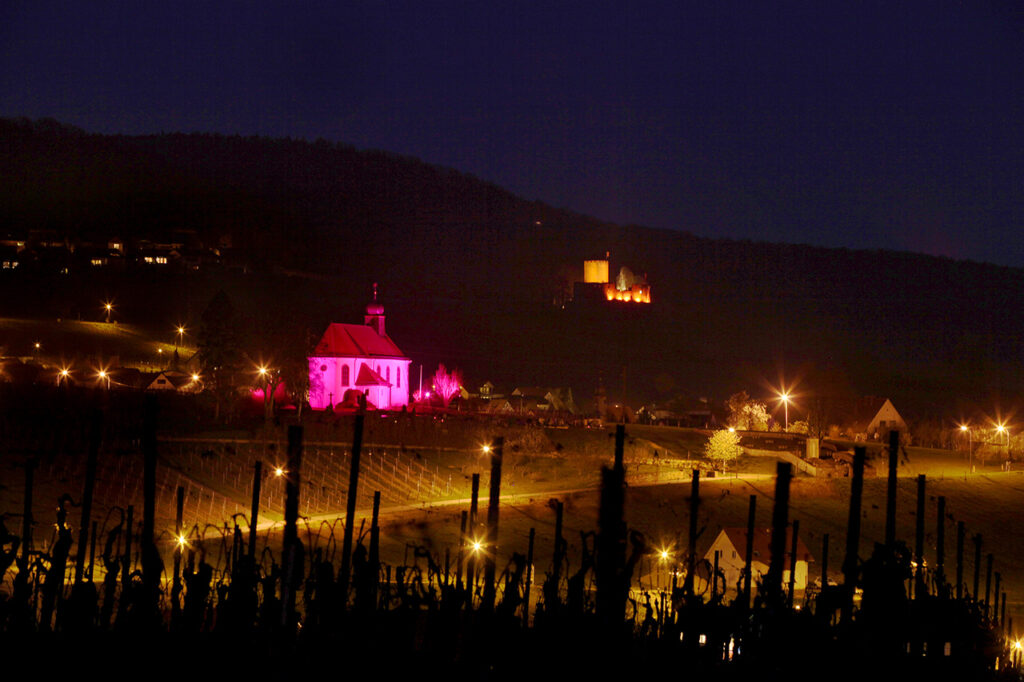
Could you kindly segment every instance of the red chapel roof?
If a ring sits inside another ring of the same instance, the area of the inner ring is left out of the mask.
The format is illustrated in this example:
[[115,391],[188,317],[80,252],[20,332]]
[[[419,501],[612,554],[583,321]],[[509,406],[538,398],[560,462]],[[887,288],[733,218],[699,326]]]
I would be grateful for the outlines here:
[[332,323],[328,327],[314,351],[315,355],[322,356],[344,356],[405,358],[404,354],[388,336],[378,334],[376,330],[368,326],[354,324]]

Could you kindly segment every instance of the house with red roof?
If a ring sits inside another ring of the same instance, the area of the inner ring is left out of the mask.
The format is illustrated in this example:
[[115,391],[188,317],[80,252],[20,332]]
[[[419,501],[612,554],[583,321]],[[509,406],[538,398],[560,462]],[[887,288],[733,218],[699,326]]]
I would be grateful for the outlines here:
[[[713,564],[715,552],[719,552],[719,569],[723,572],[728,589],[737,589],[744,568],[747,537],[747,528],[729,527],[722,529],[706,553],[704,558]],[[754,528],[752,566],[752,582],[767,574],[771,558],[771,528]],[[802,538],[798,536],[794,588],[803,591],[807,586],[809,562],[814,561]],[[788,585],[792,555],[792,527],[788,527],[786,535],[784,568],[782,580],[784,587]]]
[[377,300],[377,288],[375,283],[373,301],[367,306],[363,324],[330,323],[309,359],[310,378],[309,402],[312,409],[331,409],[340,404],[356,406],[360,395],[365,396],[368,407],[383,410],[401,409],[409,403],[409,368],[411,361],[386,334],[384,308]]

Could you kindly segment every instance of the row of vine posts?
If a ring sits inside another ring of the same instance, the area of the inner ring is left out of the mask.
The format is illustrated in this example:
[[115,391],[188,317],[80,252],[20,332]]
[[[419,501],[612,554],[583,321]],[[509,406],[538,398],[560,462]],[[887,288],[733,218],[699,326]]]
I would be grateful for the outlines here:
[[[580,565],[571,572],[563,529],[563,502],[555,502],[553,561],[541,585],[533,586],[535,529],[530,529],[526,553],[512,552],[504,572],[497,572],[503,439],[496,436],[490,445],[490,475],[486,515],[480,509],[480,475],[473,474],[470,508],[461,512],[459,542],[442,557],[416,546],[412,564],[389,566],[380,561],[380,491],[375,492],[369,532],[354,534],[364,415],[356,415],[340,560],[320,546],[310,551],[299,537],[303,427],[288,427],[284,528],[279,554],[257,548],[262,463],[255,463],[247,529],[235,519],[226,566],[218,580],[202,549],[188,545],[182,525],[183,490],[178,488],[173,564],[168,575],[155,538],[157,411],[151,400],[145,409],[140,448],[144,464],[141,534],[133,538],[134,508],[130,505],[101,548],[103,583],[95,584],[97,528],[91,509],[103,414],[94,413],[89,440],[77,543],[68,518],[72,498],[65,494],[57,504],[54,542],[44,551],[33,549],[33,465],[26,464],[21,537],[3,528],[3,576],[13,567],[12,591],[2,605],[2,631],[9,634],[160,633],[186,636],[247,634],[297,646],[342,633],[351,650],[378,650],[382,642],[432,663],[515,671],[527,664],[511,652],[522,648],[563,662],[545,670],[625,670],[638,661],[653,669],[703,671],[820,670],[841,659],[853,670],[883,668],[977,675],[1016,674],[1019,664],[999,572],[993,572],[993,553],[985,556],[984,597],[980,590],[983,538],[973,535],[974,573],[969,590],[963,573],[967,534],[962,520],[956,524],[955,579],[948,581],[945,545],[946,498],[937,498],[934,570],[925,570],[925,476],[918,476],[915,543],[912,550],[896,537],[896,479],[899,449],[898,432],[892,432],[889,448],[885,538],[864,561],[859,554],[865,448],[855,448],[842,583],[828,583],[829,535],[822,537],[820,591],[809,590],[803,604],[794,601],[799,519],[789,520],[790,463],[778,463],[772,516],[770,565],[764,577],[752,576],[756,496],[750,495],[744,567],[737,597],[727,602],[724,575],[714,563],[710,595],[696,590],[700,474],[692,471],[686,564],[671,573],[671,590],[660,595],[633,589],[636,565],[653,550],[641,532],[626,526],[625,427],[616,427],[613,465],[603,468],[596,534],[582,534]],[[787,553],[790,561],[788,586],[783,583]],[[480,524],[486,529],[481,543],[474,538]],[[131,562],[136,541],[141,567]]]

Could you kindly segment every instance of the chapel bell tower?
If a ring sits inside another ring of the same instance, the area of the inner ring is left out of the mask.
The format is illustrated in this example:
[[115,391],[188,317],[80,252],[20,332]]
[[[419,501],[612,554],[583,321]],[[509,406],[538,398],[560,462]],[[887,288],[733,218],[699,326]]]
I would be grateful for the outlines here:
[[366,313],[364,317],[364,324],[372,328],[381,336],[385,336],[385,321],[384,308],[378,301],[378,283],[373,283],[373,301],[368,304],[366,308]]

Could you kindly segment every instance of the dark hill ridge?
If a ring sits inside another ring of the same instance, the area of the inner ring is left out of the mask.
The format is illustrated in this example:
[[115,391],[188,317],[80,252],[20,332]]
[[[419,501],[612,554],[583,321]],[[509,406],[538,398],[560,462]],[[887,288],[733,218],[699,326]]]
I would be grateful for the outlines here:
[[[762,391],[761,382],[804,374],[803,391],[882,394],[919,409],[941,406],[945,413],[959,400],[990,412],[997,397],[1005,410],[1019,394],[1022,323],[1011,310],[1024,288],[1023,270],[888,251],[861,251],[699,238],[688,233],[611,224],[523,199],[471,176],[404,157],[327,142],[178,134],[133,137],[92,135],[54,123],[3,120],[0,133],[0,234],[49,227],[73,241],[93,235],[115,235],[130,240],[186,227],[205,244],[217,244],[226,234],[249,268],[247,274],[206,269],[186,275],[70,274],[63,283],[32,273],[3,273],[4,314],[59,314],[76,295],[87,310],[96,292],[118,291],[126,313],[159,324],[172,315],[194,320],[217,288],[226,288],[242,311],[287,310],[318,333],[327,322],[359,320],[372,281],[381,281],[391,334],[417,363],[458,365],[466,371],[468,383],[570,384],[585,401],[602,376],[613,401],[621,398],[624,366],[628,398],[666,398],[679,392],[722,398],[733,390]],[[561,311],[550,304],[585,259],[611,250],[613,262],[650,275],[655,304],[646,310]]]

